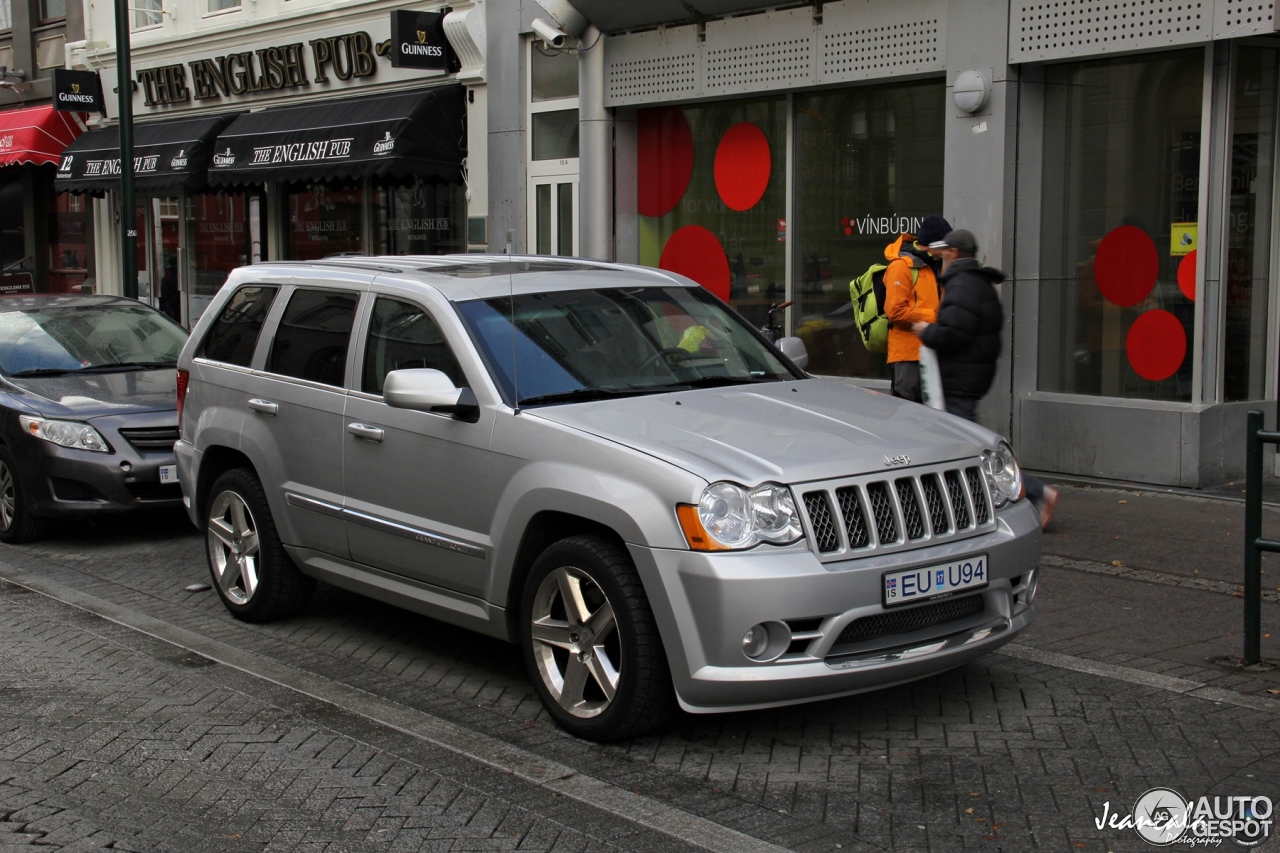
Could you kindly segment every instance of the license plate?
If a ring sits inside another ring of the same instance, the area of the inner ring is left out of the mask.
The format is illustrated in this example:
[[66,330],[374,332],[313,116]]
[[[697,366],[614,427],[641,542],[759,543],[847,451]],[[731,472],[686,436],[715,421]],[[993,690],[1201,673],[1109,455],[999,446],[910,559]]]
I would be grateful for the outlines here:
[[988,563],[986,553],[945,564],[886,573],[883,576],[883,602],[886,607],[929,599],[959,591],[985,587],[988,582]]
[[176,465],[160,465],[159,470],[160,483],[166,484],[179,483],[178,469]]

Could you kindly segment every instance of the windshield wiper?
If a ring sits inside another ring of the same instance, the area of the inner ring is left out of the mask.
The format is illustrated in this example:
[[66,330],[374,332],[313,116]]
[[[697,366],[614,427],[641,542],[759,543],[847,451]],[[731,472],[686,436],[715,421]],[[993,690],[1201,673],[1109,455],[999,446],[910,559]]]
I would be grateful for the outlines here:
[[79,369],[53,368],[37,368],[17,372],[9,374],[10,378],[18,378],[58,376],[70,373],[79,372]]
[[760,384],[781,381],[775,378],[765,378],[718,376],[706,376],[696,378],[686,379],[665,387],[669,390],[680,390],[696,388],[709,388]]
[[643,387],[610,389],[606,388],[582,388],[524,398],[519,401],[519,406],[536,405],[569,402],[584,402],[630,396],[669,392],[672,388],[668,386],[647,386]]
[[136,361],[102,364],[84,368],[75,372],[96,373],[132,371],[155,369],[172,368],[176,367],[176,361]]

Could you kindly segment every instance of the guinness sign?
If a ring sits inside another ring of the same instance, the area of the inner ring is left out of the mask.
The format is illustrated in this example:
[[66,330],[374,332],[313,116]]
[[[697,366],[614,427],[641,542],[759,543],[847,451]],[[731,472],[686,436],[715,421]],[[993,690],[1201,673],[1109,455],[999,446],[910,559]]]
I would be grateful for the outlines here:
[[391,47],[389,55],[393,67],[439,71],[447,73],[457,71],[461,66],[445,35],[443,27],[444,12],[420,12],[397,10],[391,13]]
[[54,68],[53,73],[53,105],[56,110],[79,112],[106,112],[101,86],[97,72]]

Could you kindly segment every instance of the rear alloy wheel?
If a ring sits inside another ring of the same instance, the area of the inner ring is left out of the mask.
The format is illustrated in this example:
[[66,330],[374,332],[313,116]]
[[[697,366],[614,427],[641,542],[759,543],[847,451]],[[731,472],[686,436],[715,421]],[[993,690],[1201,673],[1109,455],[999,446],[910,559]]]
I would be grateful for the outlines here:
[[636,569],[624,548],[597,536],[569,537],[549,547],[535,562],[524,589],[522,643],[531,680],[546,708],[562,727],[578,737],[601,741],[635,736],[665,725],[675,708],[671,678],[662,642]]
[[45,521],[31,514],[14,463],[12,455],[7,447],[0,447],[0,541],[12,544],[18,544],[31,541],[40,537],[46,530]]
[[262,487],[255,474],[250,469],[234,469],[224,473],[214,482],[205,525],[209,564],[215,588],[227,609],[238,619],[251,622],[263,622],[296,612],[305,606],[314,588],[314,580],[302,574],[285,552],[278,536]]

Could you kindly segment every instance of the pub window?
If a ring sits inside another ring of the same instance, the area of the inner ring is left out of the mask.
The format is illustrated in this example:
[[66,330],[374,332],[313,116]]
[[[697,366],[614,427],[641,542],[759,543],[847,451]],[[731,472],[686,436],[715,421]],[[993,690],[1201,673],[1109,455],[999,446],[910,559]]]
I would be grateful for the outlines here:
[[141,29],[159,25],[162,21],[162,0],[133,0],[133,4],[130,8],[134,12],[133,21],[133,29]]

